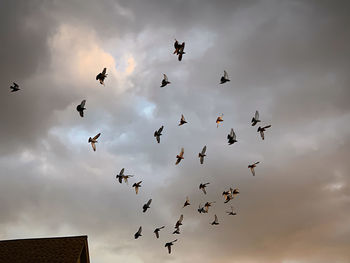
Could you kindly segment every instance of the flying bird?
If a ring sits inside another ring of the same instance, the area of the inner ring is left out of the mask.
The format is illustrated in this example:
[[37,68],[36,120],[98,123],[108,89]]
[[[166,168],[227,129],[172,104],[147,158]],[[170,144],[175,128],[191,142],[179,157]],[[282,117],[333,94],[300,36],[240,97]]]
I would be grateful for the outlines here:
[[230,134],[227,135],[228,143],[230,145],[235,144],[233,143],[237,142],[236,137],[236,135],[232,127],[231,130]]
[[142,181],[136,183],[134,183],[132,187],[135,187],[135,191],[137,195],[138,193],[138,191],[141,186]]
[[91,145],[94,151],[96,151],[96,145],[94,145],[98,142],[97,140],[101,134],[102,133],[98,133],[95,137],[91,138],[90,136],[88,142],[89,143],[91,143]]
[[150,208],[150,205],[152,201],[152,199],[148,199],[150,200],[145,204],[143,206],[143,212],[145,213],[147,210],[148,209]]
[[199,213],[207,213],[207,212],[203,206],[202,208],[200,203],[199,206],[199,208],[197,209]]
[[182,159],[184,159],[183,154],[184,156],[184,148],[181,148],[181,150],[180,154],[176,156],[177,159],[175,165],[179,164]]
[[12,86],[10,86],[11,92],[15,92],[19,90],[20,90],[19,85],[16,83],[14,81]]
[[249,167],[247,168],[250,168],[251,172],[253,175],[254,176],[255,176],[255,172],[254,168],[257,167],[255,166],[261,162],[256,162],[247,166]]
[[180,43],[175,39],[175,41],[174,46],[175,50],[173,54],[179,55],[178,56],[178,60],[181,61],[182,59],[183,54],[185,54],[184,50],[185,46],[185,42],[181,43],[183,44],[178,44]]
[[225,191],[221,194],[224,196],[225,200],[224,204],[225,203],[226,203],[233,199],[233,197],[231,191]]
[[159,231],[164,228],[166,227],[164,226],[157,228],[154,230],[154,232],[156,236],[156,238],[159,238]]
[[168,252],[170,255],[171,251],[171,246],[175,244],[172,244],[178,240],[176,238],[176,240],[166,243],[165,246],[166,247],[168,248]]
[[233,216],[238,214],[234,211],[234,209],[232,205],[231,207],[231,211],[227,211],[225,212],[229,215],[233,215]]
[[218,219],[216,213],[214,216],[214,221],[210,224],[213,225],[219,225]]
[[104,68],[103,71],[96,76],[96,80],[99,80],[100,84],[104,85],[104,81],[108,74],[106,74],[106,70],[108,69]]
[[84,117],[84,110],[86,110],[85,106],[86,100],[83,100],[76,108],[76,109],[79,113],[81,117]]
[[254,126],[259,122],[261,122],[259,118],[259,113],[256,109],[255,115],[252,119],[251,122],[252,126]]
[[168,81],[168,78],[166,74],[163,74],[163,79],[161,83],[161,86],[159,87],[165,87],[166,85],[172,83]]
[[211,204],[216,202],[206,202],[204,206],[205,211],[208,212],[209,208],[210,207],[213,205]]
[[190,205],[189,199],[187,195],[186,199],[185,204],[184,202],[183,208]]
[[266,129],[271,127],[271,125],[268,125],[263,127],[259,126],[257,132],[261,132],[260,133],[262,140],[264,140],[264,133],[266,130]]
[[183,214],[181,214],[179,220],[176,222],[175,227],[176,228],[180,227],[182,224],[183,218]]
[[208,184],[211,184],[209,182],[207,183],[203,183],[205,184],[200,183],[199,188],[200,189],[202,190],[204,194],[206,194],[206,190],[205,189]]
[[223,114],[220,115],[222,116],[218,116],[216,120],[217,128],[218,128],[220,123],[223,122]]
[[141,236],[143,236],[141,234],[142,230],[142,226],[140,226],[138,230],[134,235],[135,239],[137,239]]
[[200,159],[200,163],[203,164],[204,160],[205,155],[206,157],[205,151],[206,153],[206,146],[204,146],[202,150],[198,155],[198,156]]
[[238,188],[233,189],[231,188],[230,187],[230,191],[233,197],[234,197],[240,193]]
[[220,80],[220,84],[223,84],[227,82],[227,81],[231,81],[228,79],[228,75],[226,71],[224,69],[224,74],[221,78]]
[[186,121],[184,116],[182,113],[180,122],[178,126],[180,126],[188,122]]
[[165,126],[161,126],[159,129],[154,132],[154,136],[156,139],[159,144],[160,142],[160,136],[163,134],[161,133],[164,127]]

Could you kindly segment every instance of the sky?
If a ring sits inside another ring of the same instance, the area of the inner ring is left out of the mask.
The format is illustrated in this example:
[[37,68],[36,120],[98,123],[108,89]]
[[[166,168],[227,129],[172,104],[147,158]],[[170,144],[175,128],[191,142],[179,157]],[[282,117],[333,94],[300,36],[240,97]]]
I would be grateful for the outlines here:
[[[160,0],[97,1],[87,0],[58,1],[52,0],[5,0],[0,2],[0,146],[0,239],[88,235],[90,261],[94,263],[120,262],[135,263],[182,262],[299,263],[350,262],[350,102],[350,23],[348,1],[302,0],[233,1],[185,0],[164,1]],[[263,125],[272,124],[263,141],[250,121],[257,109]],[[185,54],[181,63],[173,53],[174,38],[186,43]],[[225,205],[221,193],[231,187],[240,189],[240,195]],[[115,176],[123,167],[127,174],[135,175],[127,185],[117,183]],[[216,201],[207,214],[198,214],[197,207],[207,201]],[[180,236],[173,236],[174,224],[182,213],[184,218]],[[238,143],[228,146],[226,137],[232,127],[236,131]],[[88,143],[88,137],[101,133],[95,153]],[[108,75],[103,86],[94,78],[105,66]],[[76,106],[86,98],[85,118],[79,116]],[[160,145],[156,143],[153,132],[164,124]],[[199,164],[198,153],[207,145],[207,155],[203,165]],[[130,185],[142,179],[142,186],[137,196]],[[185,148],[184,160],[175,167],[176,155]],[[260,160],[253,178],[247,165]],[[160,89],[163,73],[167,74],[171,84]],[[152,230],[163,225],[167,226],[156,240]],[[163,245],[177,238],[171,255]],[[198,189],[199,183],[209,182],[206,196]],[[20,85],[21,91],[11,93],[9,87],[14,81]],[[153,201],[147,213],[142,213],[142,207],[151,197]],[[218,84],[225,69],[231,82]],[[231,204],[237,210],[237,216],[226,216]],[[181,114],[185,115],[188,124],[178,127]],[[143,226],[143,236],[136,240],[133,234]],[[222,113],[224,121],[217,129],[215,121]],[[186,196],[190,198],[191,207],[182,208]],[[215,213],[218,217],[220,225],[211,226]]]

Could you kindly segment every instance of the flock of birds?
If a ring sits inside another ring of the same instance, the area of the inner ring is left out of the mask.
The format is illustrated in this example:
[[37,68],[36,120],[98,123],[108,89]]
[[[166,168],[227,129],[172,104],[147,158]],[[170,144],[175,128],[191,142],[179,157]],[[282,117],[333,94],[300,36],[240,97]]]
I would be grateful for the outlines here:
[[[238,188],[233,189],[231,187],[227,190],[223,191],[222,195],[224,198],[224,203],[227,203],[240,193]],[[178,60],[181,61],[184,55],[185,41],[181,44],[175,39],[174,47],[175,51],[172,53],[178,56]],[[125,174],[125,170],[123,167],[120,172],[116,175],[116,179],[121,183],[124,181],[128,185],[128,179],[135,175]],[[208,213],[209,209],[215,201],[211,202],[206,202],[203,207],[199,203],[198,213]],[[107,68],[104,68],[96,77],[96,78],[102,86],[107,76]],[[232,127],[230,132],[227,136],[228,144],[231,145],[237,142],[236,135]],[[184,218],[182,213],[174,226],[175,230],[172,234],[180,234],[180,226],[182,226],[183,218]],[[96,151],[96,143],[98,143],[97,139],[100,137],[101,133],[99,133],[93,137],[89,137],[88,142],[91,144],[93,151]],[[84,114],[86,100],[83,100],[76,108],[82,118]],[[259,126],[257,130],[264,141],[265,135],[266,129],[270,128],[271,124],[266,126]],[[205,145],[198,154],[200,164],[203,164],[207,148]],[[157,143],[160,143],[160,139],[164,126],[162,126],[153,133]],[[251,121],[251,125],[254,126],[261,121],[259,117],[259,113],[257,109]],[[176,157],[175,165],[178,165],[184,158],[184,148],[181,148],[180,153]],[[161,82],[161,88],[166,86],[171,83],[165,73],[163,75],[163,79]],[[227,73],[224,69],[224,73],[220,80],[220,85],[230,81]],[[208,183],[200,183],[199,188],[206,196],[207,193],[206,188],[211,183],[207,182]],[[144,214],[149,209],[153,199],[149,199],[147,203],[143,205],[142,210]],[[173,240],[173,241],[165,243],[165,247],[168,249],[168,253],[171,254],[171,248],[178,239]],[[259,161],[248,165],[249,168],[253,176],[255,176],[255,169]],[[131,186],[135,189],[135,193],[138,194],[142,181],[138,181]],[[11,92],[16,92],[20,90],[18,83],[13,82],[13,86],[10,86]],[[155,228],[154,233],[157,239],[160,237],[159,232],[166,227],[164,226]],[[137,239],[142,236],[142,226],[140,226],[138,230],[134,235],[134,238]],[[225,212],[230,216],[234,216],[237,215],[232,205],[230,206],[230,210]],[[223,114],[216,119],[217,128],[223,121]],[[217,216],[215,213],[214,220],[209,224],[214,225],[219,225],[219,221]],[[187,123],[187,122],[183,114],[178,125],[181,126]],[[183,208],[190,206],[190,201],[187,195]]]

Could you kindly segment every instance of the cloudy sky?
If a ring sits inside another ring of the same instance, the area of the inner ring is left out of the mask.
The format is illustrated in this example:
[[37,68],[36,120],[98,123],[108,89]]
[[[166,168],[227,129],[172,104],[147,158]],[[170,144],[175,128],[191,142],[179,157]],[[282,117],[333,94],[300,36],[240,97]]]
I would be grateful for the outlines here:
[[[348,1],[269,1],[150,0],[104,1],[5,0],[0,2],[0,94],[0,209],[0,240],[8,239],[76,235],[88,235],[91,263],[125,262],[184,262],[297,263],[350,262],[350,102],[350,44],[349,17],[350,5]],[[250,122],[255,110],[259,110],[263,124],[272,124],[263,142]],[[185,55],[180,63],[172,53],[174,38],[186,42]],[[221,192],[230,187],[239,187],[241,194],[228,204],[224,204]],[[117,183],[115,176],[124,166],[126,173],[135,174],[128,185]],[[173,227],[180,214],[185,214],[180,236],[172,236]],[[207,201],[217,201],[207,214],[199,214],[196,209]],[[232,127],[236,130],[238,143],[228,147],[226,137]],[[100,132],[101,136],[95,153],[86,140]],[[94,78],[106,66],[108,75],[103,87]],[[83,99],[87,99],[85,117],[81,118],[75,108]],[[199,165],[198,152],[207,144],[207,155],[204,165]],[[153,134],[161,125],[165,126],[160,145],[156,143]],[[167,74],[172,83],[163,89],[159,88],[163,73]],[[254,178],[246,165],[255,161],[260,161]],[[130,184],[143,180],[141,192],[136,196]],[[174,157],[185,147],[184,160],[176,167]],[[179,238],[173,247],[173,253],[168,255],[164,243]],[[224,69],[232,80],[224,85],[218,84]],[[200,182],[210,182],[206,196],[197,188]],[[20,85],[21,91],[11,94],[9,87],[14,80]],[[150,209],[143,215],[141,207],[150,198],[154,199]],[[166,226],[157,241],[153,233],[154,227]],[[229,217],[225,213],[232,204],[238,212],[237,216]],[[224,124],[217,129],[215,120],[223,112]],[[142,224],[143,236],[137,240],[132,236]],[[185,114],[188,124],[177,127],[181,114]],[[214,213],[218,215],[220,226],[210,226]],[[192,205],[181,209],[187,195]]]

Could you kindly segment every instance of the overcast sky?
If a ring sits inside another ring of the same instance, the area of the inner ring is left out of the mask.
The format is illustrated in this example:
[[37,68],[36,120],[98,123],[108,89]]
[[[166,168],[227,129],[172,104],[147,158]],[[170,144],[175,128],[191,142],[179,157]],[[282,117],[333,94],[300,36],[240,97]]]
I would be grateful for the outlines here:
[[[0,2],[0,121],[0,239],[88,235],[91,263],[127,262],[186,263],[192,262],[297,263],[350,262],[350,73],[350,5],[348,1],[277,1],[144,0],[111,1],[75,0],[71,1],[5,0]],[[263,142],[250,122],[255,110],[259,110],[262,124],[272,124]],[[185,54],[181,62],[172,54],[174,38],[186,42]],[[220,194],[231,186],[239,188],[241,194],[227,205]],[[133,175],[128,186],[117,182],[114,176],[122,169]],[[174,225],[181,213],[185,216],[180,236],[172,235]],[[207,201],[217,201],[207,214],[198,214],[197,207]],[[232,127],[236,131],[238,143],[228,146],[226,137]],[[102,132],[95,153],[88,143],[88,138]],[[108,74],[103,87],[94,78],[105,66]],[[75,108],[83,99],[87,99],[85,117],[81,118]],[[198,153],[207,144],[207,156],[203,165],[199,164]],[[246,166],[254,161],[260,161],[254,178]],[[156,143],[153,132],[164,124],[160,145]],[[164,243],[176,239],[172,254],[168,255]],[[227,71],[231,81],[219,86],[223,70]],[[176,155],[185,148],[184,160],[175,167]],[[142,214],[142,206],[150,198],[154,199],[148,212]],[[162,73],[167,74],[171,84],[161,89]],[[197,188],[201,182],[209,182],[206,196]],[[152,230],[163,225],[167,226],[156,240]],[[134,182],[143,180],[138,196],[131,187]],[[11,93],[9,87],[14,81],[20,85],[21,91]],[[143,236],[135,241],[133,236],[139,227],[143,226]],[[237,211],[237,217],[226,216],[231,204]],[[224,123],[217,129],[215,119],[223,113]],[[181,114],[185,114],[188,124],[178,127]],[[191,206],[182,209],[186,196],[190,198]],[[221,225],[211,226],[215,213]]]

